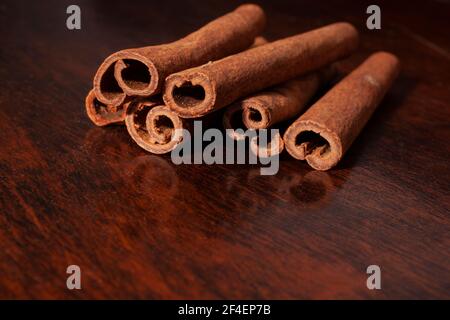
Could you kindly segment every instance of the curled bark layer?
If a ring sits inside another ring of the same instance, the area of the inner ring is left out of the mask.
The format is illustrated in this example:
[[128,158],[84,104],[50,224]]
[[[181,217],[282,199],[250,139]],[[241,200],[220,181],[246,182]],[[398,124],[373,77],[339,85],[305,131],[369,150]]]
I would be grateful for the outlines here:
[[97,99],[93,90],[91,90],[88,94],[85,100],[85,105],[87,114],[90,119],[95,125],[99,126],[103,126],[116,123],[118,124],[122,123],[125,119],[126,110],[130,104],[130,100],[126,100],[121,104],[117,106],[107,105],[101,102]]
[[133,140],[142,148],[152,153],[159,154],[167,153],[173,150],[178,144],[182,142],[182,130],[185,126],[182,119],[165,106],[152,101],[142,101],[130,107],[125,118],[125,122],[128,132]]

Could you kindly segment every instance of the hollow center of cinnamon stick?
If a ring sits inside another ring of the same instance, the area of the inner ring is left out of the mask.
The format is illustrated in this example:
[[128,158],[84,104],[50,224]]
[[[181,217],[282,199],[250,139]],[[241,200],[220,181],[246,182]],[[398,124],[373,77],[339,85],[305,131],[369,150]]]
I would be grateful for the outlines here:
[[249,117],[252,122],[258,122],[262,121],[262,116],[259,110],[250,107],[249,110]]
[[147,66],[143,63],[137,60],[129,59],[125,59],[124,62],[126,66],[121,72],[121,76],[124,82],[129,88],[137,90],[142,90],[148,87],[150,83],[151,77],[150,73]]
[[170,139],[171,136],[174,129],[174,125],[171,119],[168,117],[164,115],[159,115],[154,118],[153,123],[154,129],[159,133],[165,136],[166,139]]
[[199,85],[194,85],[189,81],[184,83],[179,87],[174,87],[172,96],[176,104],[182,107],[190,108],[195,106],[199,104],[204,101],[205,97],[205,91],[203,87]]
[[93,103],[95,111],[98,114],[104,114],[108,112],[108,110],[106,106],[99,101],[98,100],[97,98],[94,98]]
[[135,128],[139,135],[146,135],[148,134],[146,126],[146,112],[142,112],[142,110],[137,110],[133,115],[133,120]]
[[304,155],[305,156],[310,154],[314,154],[318,156],[324,156],[331,151],[329,142],[319,134],[313,131],[302,131],[296,136],[295,143],[296,147],[301,148]]
[[113,119],[115,118],[117,113],[122,109],[121,106],[104,105],[104,104],[100,102],[96,97],[93,102],[94,108],[97,115],[101,115],[102,118],[107,119]]
[[111,65],[106,71],[103,75],[100,82],[100,89],[103,95],[109,100],[113,100],[119,96],[123,94],[122,90],[118,84],[117,81],[114,76],[114,65]]

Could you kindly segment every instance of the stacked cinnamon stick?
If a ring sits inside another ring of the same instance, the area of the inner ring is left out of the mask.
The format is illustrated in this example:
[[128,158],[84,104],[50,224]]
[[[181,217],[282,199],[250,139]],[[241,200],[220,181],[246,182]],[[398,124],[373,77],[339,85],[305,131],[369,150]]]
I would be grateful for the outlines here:
[[[106,58],[99,68],[94,78],[93,87],[86,99],[86,108],[89,118],[97,125],[102,126],[115,123],[124,123],[132,139],[145,150],[159,154],[169,152],[182,142],[181,129],[189,126],[191,119],[207,119],[223,108],[223,124],[225,128],[242,127],[252,129],[272,128],[284,124],[284,135],[275,137],[280,142],[270,155],[281,153],[284,148],[295,158],[305,160],[316,170],[327,170],[336,165],[362,129],[398,74],[399,62],[394,55],[383,52],[375,53],[307,109],[310,99],[335,76],[334,62],[346,58],[358,48],[358,32],[350,23],[338,23],[269,43],[260,37],[265,25],[265,14],[258,5],[246,4],[208,24],[180,40],[167,44],[119,51]],[[251,140],[252,149],[258,154],[257,140]],[[236,133],[233,138],[238,140],[243,137]]]

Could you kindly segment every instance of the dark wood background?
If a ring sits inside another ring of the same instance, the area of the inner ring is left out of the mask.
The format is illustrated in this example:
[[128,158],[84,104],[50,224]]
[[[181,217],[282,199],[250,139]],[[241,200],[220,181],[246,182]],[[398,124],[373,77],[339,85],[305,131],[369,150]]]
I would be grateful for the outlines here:
[[[374,51],[387,50],[399,55],[403,65],[401,75],[367,126],[338,167],[327,172],[318,172],[284,154],[279,173],[274,176],[260,176],[258,166],[192,165],[178,166],[171,164],[170,157],[147,154],[131,141],[123,127],[96,128],[88,119],[84,110],[84,98],[91,86],[94,73],[101,60],[115,50],[175,40],[236,7],[238,1],[75,1],[82,9],[82,31],[70,31],[65,28],[66,7],[74,1],[14,1],[1,1],[0,8],[0,298],[289,298],[450,298],[449,208],[450,50],[449,32],[450,4],[442,1],[419,2],[403,1],[378,2],[382,10],[382,30],[370,31],[365,28],[367,2],[343,1],[286,1],[260,2],[268,16],[267,37],[271,40],[291,35],[340,20],[350,21],[361,31],[362,41],[360,50],[343,64],[348,72]],[[66,287],[66,267],[73,263],[82,268],[82,291],[69,291]],[[369,291],[366,287],[366,267],[372,264],[380,265],[382,272],[382,290]]]

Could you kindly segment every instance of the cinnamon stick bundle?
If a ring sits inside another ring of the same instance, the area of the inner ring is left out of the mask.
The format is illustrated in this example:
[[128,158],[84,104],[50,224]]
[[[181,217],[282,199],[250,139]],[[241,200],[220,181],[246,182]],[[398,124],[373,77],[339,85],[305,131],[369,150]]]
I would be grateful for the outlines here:
[[399,61],[394,55],[384,52],[379,52],[372,55],[357,68],[335,86],[292,124],[286,131],[284,135],[284,140],[287,151],[295,158],[307,161],[310,166],[317,170],[328,170],[336,165],[358,135],[397,76],[399,71]]
[[[177,130],[185,129],[192,130],[191,123],[181,118],[174,112],[160,103],[155,103],[144,100],[135,104],[127,111],[127,115],[124,114],[124,118],[129,134],[136,143],[147,151],[158,154],[167,153],[173,150],[178,144],[182,142],[182,138],[179,134],[175,135]],[[255,37],[252,47],[258,46],[267,43],[266,39],[262,37]],[[214,121],[215,117],[209,117],[202,119],[209,127]]]
[[[308,102],[321,86],[332,79],[335,73],[335,66],[328,66],[320,70],[291,80],[271,88],[252,95],[234,103],[226,109],[223,116],[222,123],[225,129],[234,129],[238,128],[255,129],[266,129],[298,115],[306,106]],[[271,142],[266,146],[262,147],[257,137],[252,138],[250,142],[250,146],[253,152],[261,157],[272,156],[276,154],[280,154],[284,149],[284,143],[282,138],[279,134],[271,138],[277,142],[277,144]],[[236,140],[242,140],[246,137],[238,131],[234,130],[226,133]]]
[[195,32],[177,41],[167,44],[122,50],[111,55],[100,66],[94,78],[94,89],[95,95],[100,102],[113,106],[119,106],[124,102],[127,96],[149,96],[159,93],[166,77],[170,74],[236,53],[250,47],[255,37],[261,33],[265,24],[265,14],[259,6],[252,4],[246,4],[240,6],[235,10],[209,23]]
[[309,32],[280,40],[261,46],[197,67],[186,70],[170,75],[166,80],[163,98],[166,105],[182,117],[189,118],[199,117],[228,105],[240,98],[247,95],[325,66],[332,62],[345,57],[356,49],[358,42],[358,34],[355,28],[347,23],[335,23]]

